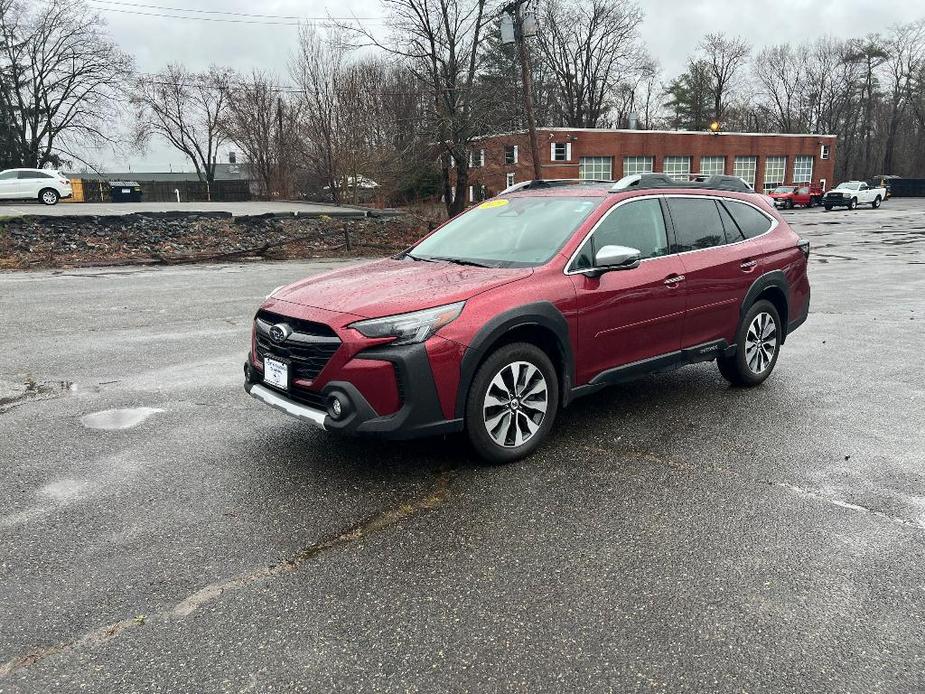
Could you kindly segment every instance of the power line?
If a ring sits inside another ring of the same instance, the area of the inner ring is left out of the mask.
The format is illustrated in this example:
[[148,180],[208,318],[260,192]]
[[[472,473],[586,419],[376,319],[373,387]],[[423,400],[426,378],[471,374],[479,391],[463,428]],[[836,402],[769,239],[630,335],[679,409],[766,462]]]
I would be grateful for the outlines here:
[[[232,16],[221,17],[172,14],[165,12],[148,11],[141,9],[125,9],[121,7],[110,7],[106,5],[117,4],[114,0],[87,0],[93,8],[103,12],[170,19],[253,25],[298,26],[301,22],[324,21],[383,21],[382,17],[309,17],[305,16],[295,17],[264,15],[250,15],[242,13],[227,13]],[[126,5],[130,7],[148,7],[160,10],[160,6],[151,6],[126,3],[117,3],[121,5]],[[162,9],[178,12],[203,12],[207,11],[185,10],[165,7]]]
[[186,13],[217,15],[266,19],[287,20],[299,20],[308,18],[300,16],[279,15],[247,13],[229,11],[213,10],[190,9],[133,2],[125,2],[118,0],[94,0],[94,2],[111,5],[124,6],[138,8],[144,8]]

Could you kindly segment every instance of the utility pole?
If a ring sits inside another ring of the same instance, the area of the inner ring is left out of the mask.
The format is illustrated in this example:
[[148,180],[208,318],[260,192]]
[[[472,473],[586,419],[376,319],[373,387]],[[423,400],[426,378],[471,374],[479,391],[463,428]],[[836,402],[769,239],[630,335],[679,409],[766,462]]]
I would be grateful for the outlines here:
[[[532,78],[532,71],[529,51],[524,30],[524,24],[521,7],[530,0],[515,0],[501,10],[510,16],[513,21],[513,39],[517,43],[522,76],[524,108],[528,126],[532,163],[533,161],[534,180],[541,180],[542,177],[534,112]],[[502,40],[504,43],[504,29],[502,25]]]

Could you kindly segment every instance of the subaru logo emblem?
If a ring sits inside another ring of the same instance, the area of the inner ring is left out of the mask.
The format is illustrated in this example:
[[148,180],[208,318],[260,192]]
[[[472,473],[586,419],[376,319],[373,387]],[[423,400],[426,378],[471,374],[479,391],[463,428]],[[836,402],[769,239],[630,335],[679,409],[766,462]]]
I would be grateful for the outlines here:
[[269,332],[270,338],[276,343],[281,343],[287,340],[292,333],[293,332],[290,326],[284,323],[279,323],[270,327]]

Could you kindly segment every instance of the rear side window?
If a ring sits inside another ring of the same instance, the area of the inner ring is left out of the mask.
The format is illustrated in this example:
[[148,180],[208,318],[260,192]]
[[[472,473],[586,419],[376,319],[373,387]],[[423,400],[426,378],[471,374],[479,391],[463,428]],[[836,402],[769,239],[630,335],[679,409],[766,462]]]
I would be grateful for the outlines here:
[[582,248],[573,265],[572,270],[590,269],[593,265],[593,260],[597,252],[604,246],[613,245],[625,246],[639,250],[642,259],[667,255],[669,250],[664,218],[659,201],[655,198],[625,203],[617,207],[607,215]]
[[716,204],[712,198],[668,198],[667,202],[675,232],[675,240],[674,253],[709,248],[726,243],[724,227]]
[[771,219],[750,205],[740,202],[725,199],[724,204],[746,238],[753,238],[767,232],[770,228],[772,223]]
[[722,204],[718,204],[718,208],[724,227],[726,243],[733,243],[741,241],[745,238],[738,226],[726,208]]
[[53,178],[52,175],[37,171],[21,171],[17,174],[19,179],[32,179],[49,178]]

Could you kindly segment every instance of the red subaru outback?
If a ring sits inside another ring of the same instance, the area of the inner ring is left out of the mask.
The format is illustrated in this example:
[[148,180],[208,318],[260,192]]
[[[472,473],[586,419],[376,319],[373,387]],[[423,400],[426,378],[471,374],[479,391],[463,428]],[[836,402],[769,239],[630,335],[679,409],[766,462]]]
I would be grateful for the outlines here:
[[806,271],[810,245],[792,231],[785,220],[757,194],[738,191],[740,180],[717,176],[703,183],[670,184],[662,177],[635,176],[617,183],[537,182],[522,184],[459,215],[399,255],[302,280],[274,291],[255,315],[250,353],[244,368],[246,391],[264,403],[333,432],[401,438],[465,431],[478,454],[493,462],[520,459],[538,447],[553,425],[557,412],[576,398],[643,374],[715,359],[723,376],[734,385],[755,386],[772,372],[786,337],[806,319],[811,295]]

